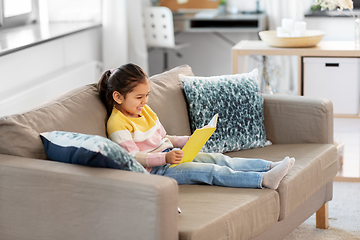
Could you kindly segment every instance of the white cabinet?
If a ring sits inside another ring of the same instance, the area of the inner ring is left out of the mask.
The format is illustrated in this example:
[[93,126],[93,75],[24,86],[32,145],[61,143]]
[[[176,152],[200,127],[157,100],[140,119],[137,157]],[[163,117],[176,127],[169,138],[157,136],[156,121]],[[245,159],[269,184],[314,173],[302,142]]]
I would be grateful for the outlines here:
[[359,90],[360,86],[359,81],[359,68],[360,58],[335,58],[313,57],[304,57],[303,60],[304,67],[303,84],[304,96],[314,96],[327,98],[332,101],[333,104],[334,114],[359,115]]

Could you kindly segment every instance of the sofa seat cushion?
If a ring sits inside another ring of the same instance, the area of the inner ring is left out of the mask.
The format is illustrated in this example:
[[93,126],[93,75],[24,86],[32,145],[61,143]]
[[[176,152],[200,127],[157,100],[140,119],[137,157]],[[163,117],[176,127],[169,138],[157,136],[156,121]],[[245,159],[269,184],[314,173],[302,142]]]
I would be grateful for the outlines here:
[[308,144],[276,144],[262,148],[245,150],[236,152],[227,153],[227,155],[234,157],[259,158],[274,161],[280,161],[286,156],[295,157],[296,160],[294,165],[290,171],[281,182],[277,190],[280,196],[280,213],[279,220],[282,220],[290,214],[313,195],[318,190],[334,178],[338,170],[337,151],[336,147],[331,144],[316,144],[310,143]]
[[106,131],[105,126],[107,118],[106,109],[101,101],[95,84],[91,84],[73,90],[59,97],[25,113],[13,115],[8,117],[0,118],[0,153],[5,154],[38,159],[48,159],[39,134],[43,132],[54,131],[65,131],[96,135],[106,137]]
[[205,240],[212,239],[248,239],[257,235],[269,228],[278,221],[279,213],[279,197],[276,191],[268,189],[258,189],[236,188],[221,187],[204,185],[179,185],[179,205],[182,211],[179,217],[179,239]]

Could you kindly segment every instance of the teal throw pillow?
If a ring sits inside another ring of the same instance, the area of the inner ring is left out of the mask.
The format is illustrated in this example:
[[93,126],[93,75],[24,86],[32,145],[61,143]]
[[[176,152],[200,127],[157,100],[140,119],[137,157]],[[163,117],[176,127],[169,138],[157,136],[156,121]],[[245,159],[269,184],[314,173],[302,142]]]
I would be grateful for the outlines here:
[[142,165],[131,156],[120,146],[114,142],[106,138],[100,136],[83,134],[79,133],[59,131],[54,131],[52,132],[45,132],[40,134],[43,143],[47,154],[50,160],[95,167],[119,169],[144,173],[148,173]]
[[243,74],[216,76],[212,77],[203,77],[179,75],[184,87],[184,90],[188,106],[190,122],[192,132],[196,129],[201,128],[207,124],[217,112],[219,116],[216,130],[202,149],[203,152],[218,152],[220,153],[245,149],[263,147],[272,143],[266,140],[266,136],[264,124],[263,105],[263,99],[261,95],[258,91],[258,70],[254,69],[252,72]]

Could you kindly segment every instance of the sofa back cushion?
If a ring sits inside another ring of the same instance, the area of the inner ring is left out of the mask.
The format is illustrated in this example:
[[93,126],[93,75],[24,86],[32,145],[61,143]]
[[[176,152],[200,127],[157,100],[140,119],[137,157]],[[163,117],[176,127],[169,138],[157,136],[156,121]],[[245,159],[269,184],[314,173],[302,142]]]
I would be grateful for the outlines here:
[[187,65],[183,65],[160,74],[150,77],[150,92],[148,104],[158,116],[160,121],[169,135],[191,135],[187,106],[182,83],[179,78],[179,74],[187,76],[193,76],[192,68]]
[[91,84],[73,90],[33,110],[20,114],[4,117],[0,119],[0,153],[24,157],[42,159],[48,159],[39,134],[43,132],[56,131],[65,131],[104,136],[106,138],[106,130],[105,126],[107,118],[106,110],[98,95],[98,92],[95,84]]

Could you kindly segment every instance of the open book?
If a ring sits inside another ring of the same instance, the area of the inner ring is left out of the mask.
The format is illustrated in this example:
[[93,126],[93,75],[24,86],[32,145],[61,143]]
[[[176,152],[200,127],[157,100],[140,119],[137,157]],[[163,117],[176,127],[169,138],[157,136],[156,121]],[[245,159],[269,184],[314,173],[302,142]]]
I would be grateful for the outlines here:
[[[196,129],[182,149],[183,153],[183,157],[181,161],[180,160],[180,164],[186,162],[191,162],[199,152],[213,133],[215,131],[218,117],[218,114],[215,114],[211,120],[207,125],[200,129]],[[179,164],[174,164],[169,167],[172,167],[176,166]]]

